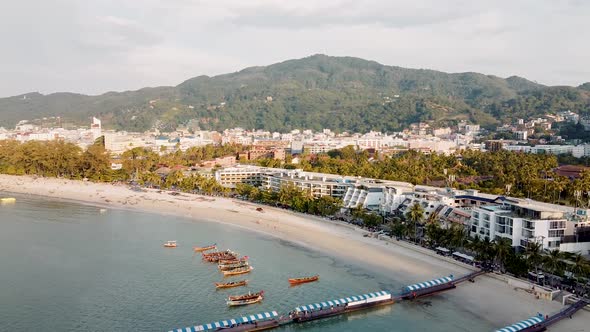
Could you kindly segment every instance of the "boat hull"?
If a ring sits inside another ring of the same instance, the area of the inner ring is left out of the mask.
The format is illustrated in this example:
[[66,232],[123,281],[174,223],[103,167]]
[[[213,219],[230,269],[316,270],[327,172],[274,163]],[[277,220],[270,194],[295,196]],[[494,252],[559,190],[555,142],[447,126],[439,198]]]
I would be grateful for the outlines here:
[[296,285],[306,283],[314,282],[319,280],[319,276],[314,276],[316,277],[306,278],[296,278],[288,279],[290,285]]
[[227,301],[227,305],[230,306],[241,306],[253,304],[257,303],[262,301],[263,297],[264,296],[259,296],[257,297],[252,299],[242,300],[231,300]]
[[233,284],[221,283],[215,283],[217,289],[232,288],[237,287],[246,286],[248,282],[246,281],[242,282],[236,283]]
[[217,248],[214,244],[213,246],[201,247],[193,247],[194,251],[197,252],[203,252],[205,251],[217,249]]
[[247,269],[236,271],[231,271],[233,270],[227,271],[223,271],[221,272],[225,275],[223,276],[230,276],[243,274],[250,273],[253,269],[254,268],[250,267]]

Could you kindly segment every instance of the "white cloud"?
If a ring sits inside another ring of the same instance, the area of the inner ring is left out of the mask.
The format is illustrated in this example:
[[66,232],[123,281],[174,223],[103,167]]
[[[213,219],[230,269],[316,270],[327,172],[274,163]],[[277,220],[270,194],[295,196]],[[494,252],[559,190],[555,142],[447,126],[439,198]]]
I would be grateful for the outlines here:
[[3,43],[0,59],[0,97],[36,90],[43,92],[70,91],[95,94],[110,90],[136,89],[144,86],[175,85],[191,77],[203,74],[211,75],[234,71],[253,65],[262,65],[317,53],[354,56],[375,60],[383,64],[457,72],[474,71],[503,76],[518,75],[547,84],[565,84],[576,85],[590,80],[590,70],[586,62],[590,55],[590,46],[585,35],[590,27],[590,2],[579,0],[560,1],[542,0],[487,0],[477,1],[455,0],[417,0],[410,3],[399,0],[301,0],[297,1],[263,0],[108,0],[90,2],[73,0],[11,0],[0,8],[0,39]]

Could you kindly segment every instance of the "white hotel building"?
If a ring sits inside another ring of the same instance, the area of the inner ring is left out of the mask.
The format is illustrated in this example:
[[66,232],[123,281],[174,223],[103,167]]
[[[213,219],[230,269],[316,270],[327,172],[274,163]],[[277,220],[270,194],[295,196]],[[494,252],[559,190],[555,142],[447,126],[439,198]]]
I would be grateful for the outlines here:
[[574,236],[578,226],[589,226],[590,209],[578,209],[571,207],[544,203],[530,200],[498,196],[480,193],[474,190],[455,190],[448,188],[417,186],[408,183],[320,173],[306,172],[299,170],[291,170],[242,165],[217,170],[214,177],[221,184],[227,187],[234,187],[238,183],[247,183],[278,192],[283,185],[291,184],[300,189],[310,191],[316,198],[327,195],[342,199],[344,208],[361,207],[381,213],[405,213],[413,203],[421,204],[425,212],[425,219],[438,220],[445,226],[456,222],[466,227],[471,235],[492,240],[503,237],[511,240],[512,246],[523,249],[529,241],[542,243],[544,249],[558,249],[571,252],[580,252],[585,255],[590,254],[590,242],[574,242],[563,243],[564,236]]
[[[524,199],[502,197],[497,199],[494,204],[472,208],[470,231],[471,236],[476,236],[493,240],[497,238],[507,238],[511,240],[512,246],[524,249],[528,242],[534,242],[541,243],[544,249],[560,249],[564,251],[572,251],[572,245],[565,247],[562,243],[563,236],[573,235],[576,227],[588,224],[587,218],[574,217],[577,215],[587,215],[587,210],[545,203]],[[582,246],[575,250],[585,250]]]

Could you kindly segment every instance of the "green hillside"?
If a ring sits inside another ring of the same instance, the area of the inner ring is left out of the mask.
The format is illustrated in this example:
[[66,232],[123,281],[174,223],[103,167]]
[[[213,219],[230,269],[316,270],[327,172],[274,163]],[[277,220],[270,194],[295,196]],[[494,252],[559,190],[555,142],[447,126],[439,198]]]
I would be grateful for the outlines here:
[[315,55],[303,59],[291,60],[264,67],[251,67],[238,72],[213,77],[199,76],[188,80],[175,87],[146,88],[137,91],[111,92],[97,96],[63,93],[44,95],[35,93],[0,99],[0,125],[11,127],[19,120],[56,116],[78,123],[87,123],[91,116],[100,117],[106,127],[136,131],[145,130],[155,126],[162,129],[172,129],[179,125],[191,124],[204,129],[221,129],[238,126],[242,127],[282,131],[298,128],[329,128],[339,131],[398,130],[415,121],[433,121],[439,123],[452,123],[464,119],[490,126],[516,118],[540,115],[561,110],[569,110],[585,113],[590,111],[588,87],[546,87],[516,76],[505,79],[474,73],[449,74],[431,70],[399,68],[352,57],[331,57],[323,55]]

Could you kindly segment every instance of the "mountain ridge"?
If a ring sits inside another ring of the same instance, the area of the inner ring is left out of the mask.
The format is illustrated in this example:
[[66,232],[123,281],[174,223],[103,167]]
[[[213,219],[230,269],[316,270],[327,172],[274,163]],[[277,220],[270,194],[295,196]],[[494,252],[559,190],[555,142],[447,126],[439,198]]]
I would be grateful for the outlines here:
[[584,112],[588,111],[588,83],[575,87],[553,87],[539,84],[518,76],[504,78],[472,72],[450,73],[427,69],[413,69],[383,65],[376,62],[353,57],[334,57],[316,54],[302,59],[293,59],[265,66],[248,67],[236,72],[212,76],[200,75],[186,80],[175,86],[158,86],[120,92],[111,91],[98,95],[90,95],[62,92],[45,95],[35,92],[0,99],[0,125],[11,126],[18,120],[52,116],[60,116],[83,124],[91,116],[100,116],[107,127],[130,130],[145,130],[154,126],[163,129],[172,129],[178,125],[189,125],[205,129],[220,129],[237,126],[273,130],[286,130],[299,127],[316,128],[323,127],[338,130],[397,130],[414,121],[428,121],[451,123],[462,119],[487,125],[498,124],[501,118],[541,113],[545,106],[547,112],[571,108]]

